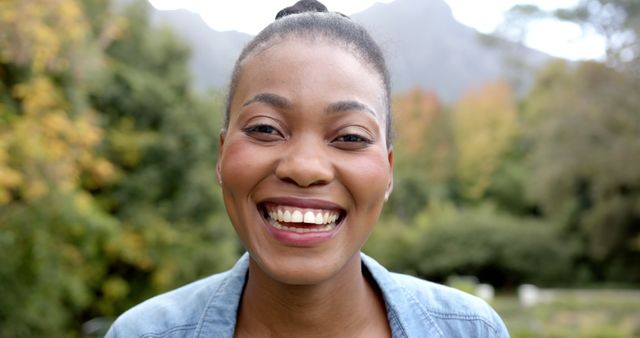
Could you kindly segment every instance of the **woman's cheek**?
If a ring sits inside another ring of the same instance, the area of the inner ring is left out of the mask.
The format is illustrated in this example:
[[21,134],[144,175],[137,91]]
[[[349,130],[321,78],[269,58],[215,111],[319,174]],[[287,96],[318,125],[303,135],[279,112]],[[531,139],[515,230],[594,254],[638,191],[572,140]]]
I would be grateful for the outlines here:
[[343,172],[347,172],[349,177],[345,180],[353,185],[350,189],[353,193],[360,192],[356,198],[367,202],[369,208],[377,207],[383,201],[386,190],[391,178],[391,172],[390,165],[386,156],[382,156],[378,154],[372,154],[369,156],[364,156],[354,161],[345,161],[340,165],[344,168]]
[[233,141],[226,143],[221,162],[221,173],[223,184],[235,189],[251,183],[253,177],[257,177],[261,175],[261,168],[264,164],[263,152],[254,150],[251,146],[245,143]]

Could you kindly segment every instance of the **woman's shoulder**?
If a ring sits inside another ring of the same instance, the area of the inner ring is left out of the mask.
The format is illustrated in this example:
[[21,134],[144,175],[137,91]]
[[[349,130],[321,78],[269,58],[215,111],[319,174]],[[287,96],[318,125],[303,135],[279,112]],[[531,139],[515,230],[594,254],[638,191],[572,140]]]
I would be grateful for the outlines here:
[[179,331],[190,331],[196,328],[200,317],[209,299],[226,274],[226,273],[214,275],[149,299],[135,306],[119,316],[110,329],[106,337],[140,337],[153,334],[154,336],[163,337],[171,332],[175,334]]
[[400,284],[407,295],[415,300],[427,311],[435,316],[451,318],[456,317],[467,318],[476,316],[480,318],[487,317],[492,318],[495,312],[483,299],[451,287],[421,279],[413,276],[397,273],[390,273],[395,280]]
[[203,319],[207,317],[224,318],[227,313],[235,313],[246,275],[245,263],[242,258],[233,269],[213,275],[151,298],[131,308],[116,319],[106,336],[107,338],[126,337],[183,337],[190,336],[202,326]]
[[364,256],[365,264],[374,277],[384,296],[390,312],[389,317],[396,317],[398,325],[409,331],[416,332],[427,330],[435,337],[467,337],[471,336],[484,337],[509,337],[503,322],[493,308],[486,302],[478,297],[456,289],[408,275],[390,272],[369,257]]
[[403,274],[392,273],[393,278],[398,281],[414,308],[414,314],[418,307],[437,325],[446,337],[460,336],[495,337],[508,337],[508,333],[501,318],[489,304],[480,298],[456,289]]

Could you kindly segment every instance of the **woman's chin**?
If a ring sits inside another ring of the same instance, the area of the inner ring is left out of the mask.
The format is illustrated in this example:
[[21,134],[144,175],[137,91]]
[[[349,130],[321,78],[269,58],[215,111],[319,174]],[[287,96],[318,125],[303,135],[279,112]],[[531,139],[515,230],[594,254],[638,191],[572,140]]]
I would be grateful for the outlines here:
[[273,280],[283,284],[305,286],[318,285],[330,280],[337,275],[347,264],[348,259],[336,257],[333,255],[326,256],[328,255],[307,255],[282,255],[279,257],[256,259],[252,257],[252,259],[255,263],[253,267],[259,269],[266,276]]

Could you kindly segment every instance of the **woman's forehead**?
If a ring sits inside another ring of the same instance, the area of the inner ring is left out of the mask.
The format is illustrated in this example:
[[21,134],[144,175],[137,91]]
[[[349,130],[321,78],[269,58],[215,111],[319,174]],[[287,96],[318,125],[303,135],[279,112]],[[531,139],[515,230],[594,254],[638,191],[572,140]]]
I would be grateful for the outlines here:
[[290,94],[292,100],[296,98],[313,99],[322,99],[340,101],[356,98],[366,101],[383,117],[385,110],[384,102],[385,90],[382,78],[371,65],[362,60],[357,53],[326,38],[318,38],[310,40],[295,36],[291,36],[285,39],[281,38],[247,56],[241,65],[237,88],[232,104],[237,109],[239,102],[262,92],[276,92],[286,97]]

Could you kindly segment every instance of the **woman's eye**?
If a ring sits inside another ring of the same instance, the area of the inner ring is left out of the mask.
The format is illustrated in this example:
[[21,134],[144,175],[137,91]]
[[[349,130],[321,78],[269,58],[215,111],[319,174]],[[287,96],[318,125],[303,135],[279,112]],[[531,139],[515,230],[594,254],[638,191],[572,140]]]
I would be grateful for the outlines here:
[[269,125],[255,125],[257,126],[253,126],[246,128],[245,127],[245,132],[252,132],[269,134],[273,134],[278,133],[276,129],[273,127]]
[[337,138],[339,141],[346,142],[362,142],[366,141],[364,138],[358,135],[352,134],[347,135],[341,136]]
[[270,125],[264,124],[260,124],[258,125],[250,126],[243,129],[246,134],[254,137],[260,139],[272,140],[281,138],[283,136],[278,129]]
[[342,135],[336,138],[333,142],[338,145],[342,147],[346,147],[352,149],[358,148],[362,148],[373,143],[373,141],[368,138],[355,134],[345,134],[347,135]]

